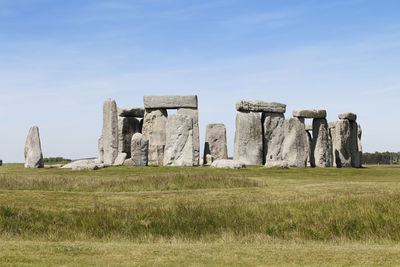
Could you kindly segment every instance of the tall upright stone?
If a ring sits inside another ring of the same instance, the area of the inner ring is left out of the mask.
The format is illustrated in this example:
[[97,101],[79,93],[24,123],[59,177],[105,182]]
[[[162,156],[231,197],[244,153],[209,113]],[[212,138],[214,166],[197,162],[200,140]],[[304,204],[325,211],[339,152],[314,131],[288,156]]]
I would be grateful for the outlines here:
[[332,141],[334,149],[333,153],[335,158],[335,163],[337,167],[354,167],[358,168],[361,167],[361,160],[359,151],[358,136],[358,126],[356,122],[357,116],[356,114],[347,112],[348,113],[339,113],[339,121],[336,122],[335,127],[331,129],[332,137]]
[[131,159],[133,163],[134,166],[147,166],[148,162],[148,142],[143,135],[139,133],[135,133],[132,137],[131,144]]
[[310,167],[315,167],[315,163],[312,152],[312,136],[309,129],[308,131],[307,128],[307,124],[306,126],[306,131],[308,139],[307,141],[309,150],[307,162],[307,166]]
[[362,153],[363,153],[361,140],[362,136],[362,130],[360,124],[358,124],[358,129],[357,133],[358,141],[358,151],[359,155],[360,163],[359,167],[362,167]]
[[228,159],[227,147],[226,132],[226,128],[224,124],[220,123],[214,123],[212,124],[208,124],[206,127],[205,144],[204,149],[204,155],[203,164],[209,165],[213,162],[210,162],[210,155],[212,160],[224,159]]
[[44,166],[43,156],[42,154],[40,138],[39,133],[39,129],[36,125],[30,128],[30,129],[26,140],[24,152],[25,162],[25,168],[43,168]]
[[263,140],[261,118],[259,112],[247,111],[237,111],[236,120],[236,128],[234,144],[234,159],[242,162],[247,165],[259,165],[263,164]]
[[103,109],[103,119],[102,138],[104,154],[104,165],[113,165],[115,160],[118,155],[118,115],[116,101],[109,99],[104,102]]
[[162,165],[164,160],[164,150],[166,142],[166,129],[167,117],[168,117],[166,109],[146,109],[144,116],[142,129],[142,133],[145,138],[149,141],[148,156],[148,165]]
[[199,123],[198,109],[196,108],[178,108],[177,113],[177,114],[186,115],[192,118],[193,122],[193,142],[194,150],[193,161],[193,165],[196,166],[200,165],[200,148],[199,127]]
[[140,128],[140,124],[139,120],[134,117],[123,117],[119,116],[118,119],[118,153],[126,153],[128,158],[132,157],[131,156],[131,144],[132,136],[136,133],[140,133],[141,129]]
[[301,119],[295,117],[284,121],[281,127],[280,127],[273,132],[271,139],[271,146],[269,147],[266,159],[266,166],[282,166],[303,167],[307,167],[307,162],[309,155],[309,146],[307,133],[305,129],[305,125]]
[[324,118],[317,118],[313,120],[313,129],[312,148],[311,154],[312,160],[311,164],[320,167],[332,167],[333,165],[332,148],[332,144],[329,133],[327,120]]
[[164,154],[164,166],[193,166],[194,151],[193,140],[193,120],[191,116],[183,115],[179,114],[175,114],[168,117],[166,127],[166,142]]
[[103,138],[101,135],[98,140],[98,160],[97,158],[98,163],[103,163],[104,161],[104,151],[103,142]]
[[269,112],[263,112],[262,115],[263,137],[263,163],[267,162],[266,161],[267,156],[269,148],[273,145],[271,139],[274,131],[278,129],[280,129],[284,122],[285,118],[283,113]]

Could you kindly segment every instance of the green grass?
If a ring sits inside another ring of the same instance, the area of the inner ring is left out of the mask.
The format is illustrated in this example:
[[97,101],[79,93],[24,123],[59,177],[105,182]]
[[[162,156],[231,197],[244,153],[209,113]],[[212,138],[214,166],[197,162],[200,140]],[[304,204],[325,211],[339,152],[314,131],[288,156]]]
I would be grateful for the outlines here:
[[[228,170],[205,167],[190,168],[168,167],[114,167],[98,170],[72,171],[68,169],[24,169],[21,164],[6,164],[0,168],[0,241],[0,264],[54,265],[70,262],[72,252],[81,265],[104,265],[119,263],[154,265],[225,265],[237,264],[252,265],[267,264],[290,265],[296,264],[315,265],[400,265],[398,258],[400,235],[400,166],[373,166],[361,169],[314,168],[300,169],[293,168],[287,169],[257,167],[253,166],[240,170]],[[121,259],[113,263],[112,254],[102,253],[109,249]],[[44,261],[42,255],[50,255]]]

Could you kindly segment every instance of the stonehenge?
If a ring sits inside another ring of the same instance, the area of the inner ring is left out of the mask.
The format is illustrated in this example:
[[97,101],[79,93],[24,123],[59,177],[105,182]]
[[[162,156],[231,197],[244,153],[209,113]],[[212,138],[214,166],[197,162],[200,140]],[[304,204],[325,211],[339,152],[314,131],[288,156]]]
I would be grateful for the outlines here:
[[25,168],[43,168],[44,166],[43,156],[41,147],[41,143],[39,133],[39,128],[36,126],[34,126],[29,129],[29,132],[26,140],[24,152],[25,162]]
[[[256,100],[240,100],[235,104],[236,112],[233,159],[228,157],[226,126],[222,123],[207,123],[204,142],[204,151],[201,162],[199,124],[198,100],[196,95],[144,95],[143,100],[144,107],[132,107],[126,108],[118,107],[114,100],[108,99],[104,102],[101,134],[98,140],[98,158],[92,159],[78,160],[64,166],[75,170],[100,168],[119,165],[136,166],[161,165],[168,166],[198,166],[205,165],[224,168],[243,168],[248,165],[263,165],[267,167],[342,167],[361,168],[362,150],[361,140],[362,130],[357,121],[357,115],[350,112],[339,113],[337,122],[327,122],[327,111],[322,109],[313,109],[293,110],[292,118],[285,118],[286,104]],[[24,153],[26,168],[39,168],[44,167],[38,126],[30,127],[26,141]],[[177,113],[168,115],[168,109],[175,109]],[[306,119],[312,119],[312,123],[306,124]]]
[[227,145],[226,134],[226,128],[224,124],[220,123],[214,123],[206,125],[205,143],[204,150],[203,165],[209,165],[215,160],[224,159],[228,159]]

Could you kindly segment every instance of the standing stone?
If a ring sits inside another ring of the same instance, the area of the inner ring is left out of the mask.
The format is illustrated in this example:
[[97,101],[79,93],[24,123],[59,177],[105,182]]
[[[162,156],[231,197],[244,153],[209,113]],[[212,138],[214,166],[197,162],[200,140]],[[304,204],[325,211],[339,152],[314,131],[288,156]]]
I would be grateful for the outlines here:
[[236,122],[236,128],[234,144],[234,160],[240,161],[247,165],[259,165],[263,164],[263,140],[261,120],[260,116],[258,112],[253,112],[249,111],[245,112],[241,111],[237,111]]
[[308,139],[307,141],[308,145],[309,151],[307,162],[307,166],[310,167],[315,167],[315,163],[313,162],[315,162],[312,154],[312,136],[309,129],[308,131],[307,129],[307,125],[306,127],[306,131]]
[[193,166],[194,151],[193,142],[193,121],[191,116],[176,114],[168,117],[166,128],[166,142],[164,154],[164,166]]
[[204,157],[203,161],[205,165],[210,165],[213,160],[224,159],[228,159],[227,146],[226,133],[226,129],[224,124],[220,123],[215,123],[213,124],[208,124],[206,127],[205,143],[204,152]]
[[313,119],[313,136],[312,141],[311,160],[312,158],[311,164],[320,167],[332,167],[333,165],[332,150],[332,146],[329,134],[328,125],[327,120],[323,118],[319,118],[317,119]]
[[360,124],[358,124],[358,129],[357,133],[358,141],[358,150],[360,161],[360,166],[358,167],[362,167],[362,142],[361,144],[362,130]]
[[148,156],[148,165],[162,165],[164,158],[164,150],[166,142],[166,129],[167,117],[168,117],[166,109],[146,109],[143,121],[143,125],[142,132],[143,135],[149,143]]
[[131,156],[131,142],[132,136],[136,133],[140,132],[140,124],[139,120],[133,117],[118,117],[118,153],[126,153],[128,158],[132,157]]
[[102,135],[103,139],[104,161],[104,165],[113,165],[115,160],[118,155],[118,123],[117,106],[114,100],[109,99],[104,102],[103,109],[103,122]]
[[284,122],[285,118],[283,113],[262,112],[262,116],[263,136],[264,140],[263,141],[263,145],[264,150],[263,159],[264,163],[266,162],[266,158],[268,153],[268,148],[272,145],[271,142],[272,135],[275,130],[280,128]]
[[119,153],[116,159],[115,160],[113,165],[116,166],[118,166],[123,165],[123,164],[127,158],[127,153]]
[[134,166],[147,166],[148,162],[148,142],[143,135],[139,133],[135,133],[132,137],[131,144],[131,159],[133,163]]
[[193,142],[194,148],[193,165],[196,166],[200,165],[200,146],[199,129],[199,125],[198,121],[199,121],[197,108],[180,108],[177,110],[177,114],[186,115],[192,118],[193,122]]
[[356,121],[350,121],[351,129],[351,166],[355,168],[360,168],[361,166],[361,160],[359,148],[358,128],[358,125]]
[[103,163],[104,161],[104,151],[103,142],[103,138],[101,135],[98,140],[98,157],[97,162],[99,163]]
[[266,160],[266,166],[285,166],[302,167],[306,167],[309,155],[308,138],[304,123],[300,119],[296,118],[291,118],[284,121],[281,127],[280,127],[273,132],[271,139],[271,144],[269,148]]
[[44,166],[43,158],[39,133],[39,129],[36,125],[30,128],[30,129],[26,140],[24,152],[25,162],[25,168],[43,168]]

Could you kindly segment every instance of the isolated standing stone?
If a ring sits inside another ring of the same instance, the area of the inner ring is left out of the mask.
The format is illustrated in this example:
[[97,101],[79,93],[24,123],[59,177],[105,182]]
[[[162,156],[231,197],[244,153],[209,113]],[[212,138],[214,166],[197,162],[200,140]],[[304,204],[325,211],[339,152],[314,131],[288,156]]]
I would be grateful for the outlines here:
[[283,113],[279,113],[263,112],[262,115],[263,136],[264,140],[263,139],[264,148],[263,161],[266,162],[266,159],[268,152],[269,147],[273,145],[271,142],[272,135],[275,130],[280,129],[284,122],[285,118]]
[[332,167],[333,165],[332,148],[332,144],[330,139],[328,127],[328,123],[326,119],[318,119],[313,119],[313,135],[312,142],[311,161],[311,165],[314,165],[318,167]]
[[168,117],[166,129],[166,144],[164,154],[164,166],[193,166],[194,151],[193,142],[193,121],[191,116],[176,114]]
[[104,156],[104,165],[113,165],[115,160],[118,155],[118,123],[117,106],[114,100],[109,99],[104,102],[103,109],[103,125],[102,132]]
[[234,144],[234,159],[242,162],[247,165],[259,165],[263,164],[263,138],[261,120],[259,112],[247,112],[237,111],[236,120],[236,128]]
[[[224,159],[228,159],[227,146],[226,133],[226,129],[224,124],[220,123],[215,123],[213,124],[208,124],[206,127],[205,143],[204,152],[204,164],[211,164],[213,160]],[[206,156],[211,156],[211,158]]]
[[194,150],[193,161],[193,165],[196,166],[200,165],[200,148],[199,127],[199,119],[198,112],[197,108],[180,108],[177,110],[177,114],[184,115],[186,115],[192,118],[193,122],[193,142]]
[[147,166],[148,162],[148,141],[143,135],[139,133],[135,133],[132,137],[131,144],[131,159],[134,166]]
[[133,117],[118,117],[118,153],[126,153],[128,158],[132,157],[131,156],[131,142],[132,136],[136,133],[140,132],[140,124],[139,120]]
[[275,130],[272,135],[271,140],[271,144],[268,150],[266,161],[266,166],[285,166],[302,167],[306,167],[309,151],[308,138],[304,123],[300,119],[296,118],[291,118],[284,121],[281,127]]
[[148,156],[148,165],[162,165],[164,158],[164,150],[166,142],[166,129],[167,117],[168,117],[166,109],[146,109],[143,121],[142,133],[143,135],[149,143]]
[[24,152],[25,162],[25,168],[43,168],[44,166],[43,158],[39,133],[39,129],[36,125],[30,128],[30,129],[26,140]]

